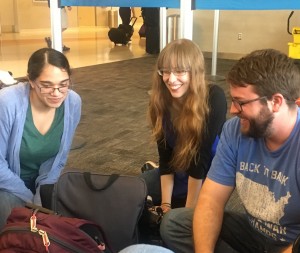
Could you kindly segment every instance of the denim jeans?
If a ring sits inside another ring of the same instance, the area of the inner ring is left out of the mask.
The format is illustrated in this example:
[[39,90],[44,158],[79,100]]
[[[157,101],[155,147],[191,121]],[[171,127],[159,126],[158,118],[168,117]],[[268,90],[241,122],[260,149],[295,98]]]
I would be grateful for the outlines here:
[[0,198],[1,202],[0,213],[0,230],[2,230],[6,223],[6,221],[11,212],[11,211],[14,207],[23,206],[25,205],[25,202],[11,193],[4,191],[0,190]]
[[193,209],[189,208],[177,208],[171,210],[165,214],[162,220],[160,227],[160,234],[163,241],[167,247],[177,253],[187,253],[194,252],[192,229]]
[[279,253],[290,244],[284,242],[280,243],[270,239],[255,230],[249,223],[247,216],[243,213],[225,212],[223,220],[223,223],[220,235],[220,238],[227,243],[238,252],[243,253]]
[[144,179],[146,184],[147,190],[147,194],[151,196],[153,201],[154,205],[159,205],[161,201],[161,191],[160,176],[159,169],[155,169],[147,171],[139,175],[139,176]]
[[142,244],[135,244],[137,245],[132,245],[127,247],[119,252],[120,253],[171,253],[173,252],[163,247],[158,246],[154,245]]
[[[147,187],[148,193],[152,198],[154,205],[160,205],[161,203],[161,187],[160,174],[159,167],[158,169],[154,169],[152,170],[146,171],[139,176],[144,179]],[[183,206],[184,206],[187,193],[188,175],[185,173],[175,173],[174,176],[174,184],[172,196],[172,203],[174,199],[175,200],[184,200],[182,201],[175,201],[177,202],[184,203]]]
[[[144,211],[139,222],[140,242],[150,244],[163,245],[159,234],[159,225],[155,224],[150,221],[149,214],[148,210],[144,210]],[[146,183],[148,193],[152,198],[153,204],[157,206],[161,204],[161,188],[160,173],[159,169],[151,169],[153,170],[146,171],[139,176],[144,179]],[[172,207],[184,206],[186,201],[187,184],[185,175],[179,174],[174,177],[174,184],[172,198]]]
[[[219,238],[216,246],[215,253],[278,253],[288,245],[285,244],[277,245],[272,241],[253,229],[249,223],[245,214],[232,212],[224,212],[223,224]],[[163,240],[167,247],[177,253],[194,252],[192,225],[194,209],[185,208],[179,208],[169,211],[163,218],[160,228],[160,233]]]

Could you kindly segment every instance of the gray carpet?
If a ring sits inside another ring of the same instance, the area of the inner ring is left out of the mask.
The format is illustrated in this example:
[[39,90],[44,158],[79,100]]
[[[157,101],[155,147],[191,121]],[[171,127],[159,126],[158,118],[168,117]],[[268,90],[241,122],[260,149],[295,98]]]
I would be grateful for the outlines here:
[[[146,115],[149,96],[147,92],[151,86],[151,78],[156,58],[155,56],[147,56],[147,57],[74,69],[73,74],[74,90],[80,94],[83,102],[81,121],[77,130],[74,142],[74,149],[70,153],[66,169],[70,169],[87,170],[102,173],[115,173],[136,175],[140,173],[140,169],[144,162],[148,160],[157,161],[157,152],[155,143],[151,139],[150,130]],[[226,89],[224,78],[222,78],[235,61],[230,60],[218,60],[217,72],[218,78],[208,76],[208,79],[214,81]],[[211,60],[207,58],[207,73],[210,73]]]

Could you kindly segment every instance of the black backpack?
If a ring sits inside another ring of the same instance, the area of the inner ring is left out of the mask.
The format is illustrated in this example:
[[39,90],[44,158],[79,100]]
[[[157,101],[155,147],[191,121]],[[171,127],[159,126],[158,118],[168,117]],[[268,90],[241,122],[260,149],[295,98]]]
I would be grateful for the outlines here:
[[[147,194],[146,184],[143,179],[135,176],[113,174],[111,175],[106,175],[98,173],[75,171],[67,171],[61,174],[57,182],[54,186],[50,184],[49,190],[47,185],[41,186],[41,196],[43,205],[66,217],[76,217],[92,221],[101,226],[108,238],[112,249],[117,252],[130,245],[139,243],[138,222],[143,211]],[[52,199],[52,203],[47,203],[42,199]],[[53,188],[53,193],[50,189]]]
[[133,27],[137,19],[132,17],[129,25],[120,24],[118,27],[119,28],[111,28],[108,33],[108,36],[111,41],[114,42],[115,46],[117,44],[127,45],[130,40],[132,36],[134,31]]

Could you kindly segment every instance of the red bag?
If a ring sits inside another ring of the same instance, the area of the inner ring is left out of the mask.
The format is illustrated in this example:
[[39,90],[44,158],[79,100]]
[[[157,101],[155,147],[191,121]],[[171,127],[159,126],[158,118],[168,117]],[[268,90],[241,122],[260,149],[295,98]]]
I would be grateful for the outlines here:
[[112,253],[105,236],[101,228],[92,222],[81,219],[64,217],[54,214],[40,212],[45,208],[36,209],[32,209],[24,207],[19,208],[14,208],[8,219],[7,223],[0,235],[0,253],[19,253],[24,252],[29,253],[33,252],[44,253],[64,253],[68,252],[85,253]]

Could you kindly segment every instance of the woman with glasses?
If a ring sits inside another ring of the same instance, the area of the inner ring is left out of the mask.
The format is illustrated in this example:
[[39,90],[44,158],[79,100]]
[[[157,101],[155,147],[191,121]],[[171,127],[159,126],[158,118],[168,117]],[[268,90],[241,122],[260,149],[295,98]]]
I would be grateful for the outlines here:
[[3,227],[12,208],[24,205],[26,201],[41,204],[39,190],[41,185],[55,183],[65,165],[75,131],[80,119],[81,111],[81,100],[78,94],[71,90],[71,72],[68,60],[62,53],[50,48],[42,48],[33,53],[29,59],[27,73],[28,81],[2,89],[0,93],[0,195],[1,202],[0,213],[0,230]]
[[165,214],[175,207],[194,207],[203,181],[209,169],[216,147],[223,124],[226,118],[227,104],[223,90],[216,85],[208,84],[205,79],[205,66],[203,54],[195,43],[187,39],[180,39],[171,42],[163,49],[159,55],[153,80],[149,109],[149,113],[153,136],[158,145],[159,162],[158,169],[148,164],[140,177],[145,179],[148,189],[148,193],[152,198],[154,205],[160,206]]

